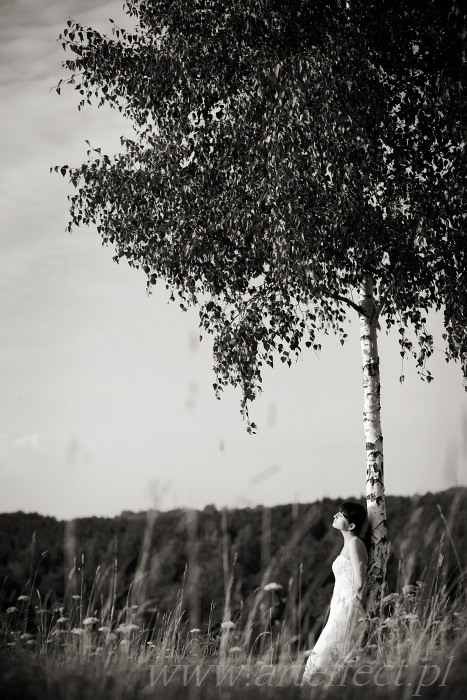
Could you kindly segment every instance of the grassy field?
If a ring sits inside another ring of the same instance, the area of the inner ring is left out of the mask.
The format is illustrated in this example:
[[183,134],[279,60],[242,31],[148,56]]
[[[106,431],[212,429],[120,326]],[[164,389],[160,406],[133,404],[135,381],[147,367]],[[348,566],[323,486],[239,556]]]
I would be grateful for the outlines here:
[[280,624],[274,624],[264,604],[266,590],[273,606],[274,585],[264,583],[248,603],[241,617],[231,620],[229,595],[232,572],[226,569],[226,594],[222,626],[209,624],[201,629],[191,627],[187,609],[193,591],[187,590],[189,577],[181,581],[179,594],[170,612],[147,617],[152,602],[137,596],[144,588],[136,576],[123,607],[116,607],[117,568],[96,572],[92,589],[88,591],[83,583],[84,558],[72,568],[63,600],[51,607],[36,586],[33,574],[14,605],[3,606],[0,621],[0,686],[4,700],[116,699],[129,700],[150,697],[165,699],[202,698],[241,700],[245,698],[357,698],[464,697],[466,680],[465,657],[467,634],[466,602],[463,566],[457,550],[458,574],[456,580],[447,580],[443,563],[445,549],[454,547],[446,520],[446,536],[433,545],[433,563],[429,580],[402,584],[399,590],[387,591],[377,615],[368,620],[368,630],[360,651],[340,665],[333,680],[318,678],[312,688],[301,688],[306,638],[300,627],[306,617],[300,600],[288,599]]

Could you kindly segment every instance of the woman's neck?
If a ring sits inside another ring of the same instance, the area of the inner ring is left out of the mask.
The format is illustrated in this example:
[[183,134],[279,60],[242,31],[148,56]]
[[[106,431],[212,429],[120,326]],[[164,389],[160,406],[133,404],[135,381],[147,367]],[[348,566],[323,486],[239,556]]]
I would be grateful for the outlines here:
[[342,531],[343,538],[345,543],[347,544],[350,541],[354,539],[358,539],[358,536],[350,531],[348,530],[344,530],[346,531]]

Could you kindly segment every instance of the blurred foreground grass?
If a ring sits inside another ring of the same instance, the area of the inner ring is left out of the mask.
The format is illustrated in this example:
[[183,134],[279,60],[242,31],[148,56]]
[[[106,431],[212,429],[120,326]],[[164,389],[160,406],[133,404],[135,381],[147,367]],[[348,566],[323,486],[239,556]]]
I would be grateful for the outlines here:
[[[441,513],[446,535],[432,545],[432,560],[426,563],[427,581],[410,581],[410,572],[406,568],[396,591],[386,591],[379,613],[368,620],[368,632],[354,658],[343,660],[331,685],[323,678],[316,678],[316,687],[300,688],[304,665],[304,648],[312,645],[314,631],[303,629],[308,618],[303,600],[289,592],[280,622],[272,616],[278,585],[267,580],[271,572],[266,569],[262,584],[237,616],[232,614],[230,597],[234,565],[224,567],[225,599],[221,625],[209,623],[202,630],[190,624],[190,600],[196,599],[195,577],[184,576],[171,612],[148,615],[153,603],[143,597],[139,571],[127,592],[125,605],[117,610],[117,567],[102,575],[98,567],[91,590],[87,590],[83,579],[84,558],[72,569],[63,599],[51,605],[48,601],[58,599],[49,592],[44,595],[35,586],[35,574],[26,584],[14,605],[4,606],[0,618],[0,687],[2,700],[134,700],[143,698],[229,700],[300,698],[411,698],[464,698],[467,679],[465,664],[467,633],[465,570],[450,533],[448,522]],[[447,550],[455,551],[457,574],[448,576],[444,563]],[[450,521],[459,515],[460,501],[454,501]],[[146,560],[143,541],[141,559]],[[400,569],[408,563],[399,562]]]

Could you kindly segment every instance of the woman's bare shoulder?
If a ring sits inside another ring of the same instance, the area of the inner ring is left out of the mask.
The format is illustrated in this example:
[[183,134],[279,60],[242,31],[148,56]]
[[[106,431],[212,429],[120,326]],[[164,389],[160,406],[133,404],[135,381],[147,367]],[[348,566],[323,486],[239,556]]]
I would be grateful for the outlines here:
[[367,551],[366,547],[364,543],[359,537],[354,537],[349,543],[349,547],[354,550],[353,551],[358,553],[359,555],[364,557],[367,558]]

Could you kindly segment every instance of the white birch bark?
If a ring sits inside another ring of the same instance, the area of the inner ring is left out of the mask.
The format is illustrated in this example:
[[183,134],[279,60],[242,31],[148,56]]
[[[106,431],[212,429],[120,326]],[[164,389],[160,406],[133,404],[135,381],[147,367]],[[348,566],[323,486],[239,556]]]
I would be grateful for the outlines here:
[[360,339],[362,358],[364,401],[363,419],[366,448],[367,475],[366,482],[366,498],[368,515],[372,532],[372,539],[369,557],[368,582],[368,599],[367,608],[370,613],[374,613],[378,610],[384,581],[388,546],[383,464],[383,439],[381,430],[379,357],[377,344],[378,310],[374,297],[373,282],[370,276],[365,276],[361,284],[359,294],[359,304],[364,313],[360,313]]

